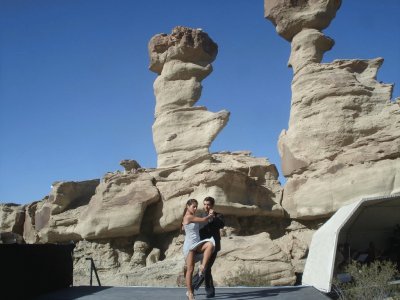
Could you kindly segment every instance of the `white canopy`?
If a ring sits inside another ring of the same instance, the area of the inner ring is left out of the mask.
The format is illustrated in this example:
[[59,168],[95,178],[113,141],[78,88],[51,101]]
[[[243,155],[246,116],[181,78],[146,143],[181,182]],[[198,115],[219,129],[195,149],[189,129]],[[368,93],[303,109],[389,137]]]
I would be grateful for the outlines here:
[[400,224],[400,194],[397,195],[368,198],[363,199],[342,207],[321,227],[314,233],[310,247],[302,279],[302,285],[312,285],[319,290],[325,292],[330,292],[333,276],[337,245],[340,243],[348,243],[351,249],[355,249],[364,250],[368,248],[368,244],[372,241],[377,248],[381,249],[385,248],[396,224]]

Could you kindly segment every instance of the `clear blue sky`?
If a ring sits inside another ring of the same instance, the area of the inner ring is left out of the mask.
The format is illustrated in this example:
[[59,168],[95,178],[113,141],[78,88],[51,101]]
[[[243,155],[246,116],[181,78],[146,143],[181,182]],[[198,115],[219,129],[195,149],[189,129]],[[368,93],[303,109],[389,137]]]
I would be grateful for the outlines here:
[[[219,46],[219,53],[213,65],[215,71],[203,81],[203,94],[197,105],[205,105],[211,112],[226,109],[231,112],[230,121],[213,143],[211,152],[222,151],[251,150],[255,156],[266,157],[280,169],[277,141],[281,130],[287,128],[290,106],[292,70],[286,67],[291,45],[276,34],[273,24],[263,18],[263,0],[204,0],[200,1],[180,0],[151,0],[141,1],[119,0],[0,0],[0,202],[26,203],[41,199],[50,192],[50,186],[55,181],[73,180],[78,181],[101,177],[108,171],[122,170],[118,163],[123,159],[135,159],[144,167],[156,167],[156,156],[151,131],[155,101],[152,85],[157,75],[148,70],[149,61],[146,43],[157,33],[170,33],[174,26],[180,25],[203,29]],[[325,63],[337,58],[364,58],[385,57],[385,62],[378,75],[378,80],[388,83],[400,82],[400,29],[399,24],[400,0],[343,0],[342,7],[325,33],[336,41],[336,45],[324,58]],[[399,96],[400,90],[395,86],[393,97]]]

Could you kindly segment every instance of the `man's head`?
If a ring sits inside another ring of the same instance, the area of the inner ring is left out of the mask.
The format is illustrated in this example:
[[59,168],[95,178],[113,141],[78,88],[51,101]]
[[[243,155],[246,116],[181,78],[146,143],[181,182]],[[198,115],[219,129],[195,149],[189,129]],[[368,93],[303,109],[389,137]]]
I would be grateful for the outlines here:
[[215,201],[214,198],[210,197],[206,197],[203,201],[204,209],[207,213],[212,209],[214,208]]

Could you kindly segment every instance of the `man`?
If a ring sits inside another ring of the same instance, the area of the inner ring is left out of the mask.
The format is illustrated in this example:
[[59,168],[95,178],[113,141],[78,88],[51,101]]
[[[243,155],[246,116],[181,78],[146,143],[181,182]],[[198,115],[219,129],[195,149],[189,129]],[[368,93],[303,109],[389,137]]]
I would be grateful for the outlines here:
[[215,241],[215,249],[206,267],[204,276],[199,276],[198,272],[194,277],[193,280],[193,287],[197,290],[201,285],[204,280],[205,282],[205,287],[207,298],[215,297],[215,290],[212,276],[211,269],[214,263],[218,252],[221,248],[221,240],[220,231],[224,226],[224,219],[222,214],[217,213],[213,210],[215,202],[214,198],[210,197],[206,197],[203,201],[204,209],[203,215],[207,215],[211,212],[214,216],[214,218],[209,219],[208,223],[200,229],[200,238],[202,239],[209,238],[213,237]]

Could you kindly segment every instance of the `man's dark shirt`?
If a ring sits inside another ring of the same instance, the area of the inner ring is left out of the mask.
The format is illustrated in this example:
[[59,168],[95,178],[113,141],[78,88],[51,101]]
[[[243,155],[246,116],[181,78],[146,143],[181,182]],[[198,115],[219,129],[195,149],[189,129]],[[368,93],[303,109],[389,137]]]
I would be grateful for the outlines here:
[[209,220],[207,224],[203,227],[200,230],[200,238],[202,239],[209,238],[213,237],[215,241],[216,245],[215,246],[215,250],[216,252],[220,251],[221,247],[221,242],[220,229],[221,229],[225,226],[224,223],[224,218],[222,214],[216,213],[215,212],[215,217],[211,220]]

